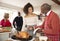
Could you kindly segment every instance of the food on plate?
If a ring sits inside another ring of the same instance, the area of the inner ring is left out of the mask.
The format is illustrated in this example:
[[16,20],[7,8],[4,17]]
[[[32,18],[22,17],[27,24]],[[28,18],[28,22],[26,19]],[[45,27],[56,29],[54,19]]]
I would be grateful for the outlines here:
[[3,29],[3,32],[11,32],[9,30],[5,29]]
[[30,35],[26,32],[22,31],[18,33],[17,32],[16,37],[21,38],[29,38]]
[[0,28],[0,32],[3,32],[3,30],[4,29]]
[[0,28],[0,32],[11,32],[9,30],[2,28]]

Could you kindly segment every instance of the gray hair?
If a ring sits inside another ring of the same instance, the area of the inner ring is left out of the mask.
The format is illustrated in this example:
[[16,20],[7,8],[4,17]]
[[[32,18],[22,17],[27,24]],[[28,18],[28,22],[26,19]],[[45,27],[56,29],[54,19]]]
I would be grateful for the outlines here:
[[4,16],[5,19],[9,14],[10,13],[5,13]]
[[51,5],[50,5],[46,3],[45,3],[40,7],[47,8],[45,9],[50,10],[51,9]]

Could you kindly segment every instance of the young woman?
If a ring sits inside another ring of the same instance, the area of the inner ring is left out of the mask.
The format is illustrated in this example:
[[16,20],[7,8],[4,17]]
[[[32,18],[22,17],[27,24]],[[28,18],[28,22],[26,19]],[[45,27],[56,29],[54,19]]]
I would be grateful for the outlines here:
[[[35,26],[37,26],[38,22],[38,18],[36,14],[33,13],[34,9],[32,5],[29,3],[25,5],[23,10],[25,14],[24,18],[24,22],[23,25],[24,23],[22,31],[23,30],[28,30],[28,32],[32,35],[33,34],[32,30],[33,31]],[[33,28],[32,29],[32,27],[33,27]]]

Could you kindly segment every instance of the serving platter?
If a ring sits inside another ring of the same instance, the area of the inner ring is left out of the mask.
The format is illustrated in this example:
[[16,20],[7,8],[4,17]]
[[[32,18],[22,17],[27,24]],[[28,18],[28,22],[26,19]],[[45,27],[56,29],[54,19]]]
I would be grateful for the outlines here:
[[33,37],[31,36],[28,37],[30,38],[19,38],[14,35],[11,37],[11,38],[15,40],[27,41],[31,40]]

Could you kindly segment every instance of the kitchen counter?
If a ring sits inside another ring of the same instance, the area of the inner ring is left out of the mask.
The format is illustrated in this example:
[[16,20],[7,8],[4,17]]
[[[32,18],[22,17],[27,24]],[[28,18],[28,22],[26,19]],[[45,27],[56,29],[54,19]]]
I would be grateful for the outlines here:
[[9,37],[9,33],[11,32],[2,32],[4,33],[0,33],[0,41],[4,41],[8,39]]

